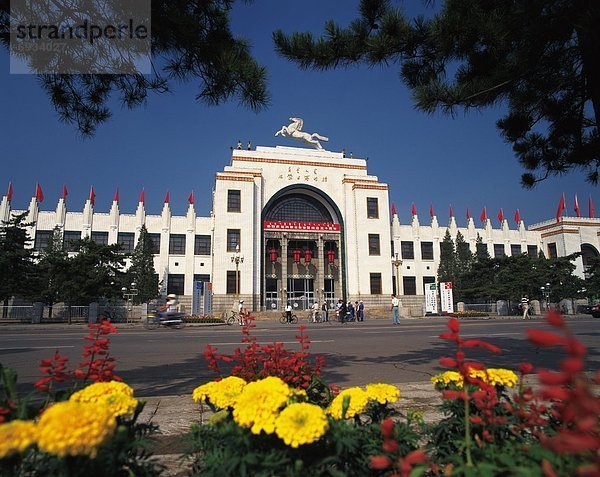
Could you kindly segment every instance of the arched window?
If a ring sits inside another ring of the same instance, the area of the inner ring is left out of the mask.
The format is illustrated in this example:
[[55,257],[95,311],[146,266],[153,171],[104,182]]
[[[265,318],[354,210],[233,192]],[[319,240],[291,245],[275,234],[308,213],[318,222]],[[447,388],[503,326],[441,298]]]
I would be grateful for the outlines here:
[[306,222],[333,223],[333,219],[325,206],[315,198],[302,194],[289,194],[284,196],[273,205],[265,215],[265,219],[271,221],[295,221]]

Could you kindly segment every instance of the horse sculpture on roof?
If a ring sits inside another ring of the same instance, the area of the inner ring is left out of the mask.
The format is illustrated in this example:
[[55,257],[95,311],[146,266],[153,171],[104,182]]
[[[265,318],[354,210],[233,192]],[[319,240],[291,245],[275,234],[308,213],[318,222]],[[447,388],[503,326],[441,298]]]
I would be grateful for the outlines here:
[[292,117],[288,119],[292,122],[287,126],[283,126],[280,130],[275,133],[275,136],[281,135],[281,136],[299,140],[314,147],[319,150],[323,150],[324,149],[319,141],[328,141],[328,137],[321,136],[317,133],[312,133],[312,134],[302,131],[303,121],[301,118],[294,118]]

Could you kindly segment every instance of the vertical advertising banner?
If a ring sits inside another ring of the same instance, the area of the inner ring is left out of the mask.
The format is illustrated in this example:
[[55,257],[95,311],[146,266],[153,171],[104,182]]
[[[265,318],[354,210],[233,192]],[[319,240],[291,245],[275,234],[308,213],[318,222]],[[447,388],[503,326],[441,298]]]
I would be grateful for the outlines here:
[[453,297],[452,282],[440,282],[440,292],[441,310],[442,314],[452,313],[454,311],[453,306]]
[[192,315],[200,315],[200,309],[204,285],[202,281],[193,281],[192,306]]
[[430,283],[425,285],[425,297],[426,313],[438,314],[437,289],[437,288],[435,283]]

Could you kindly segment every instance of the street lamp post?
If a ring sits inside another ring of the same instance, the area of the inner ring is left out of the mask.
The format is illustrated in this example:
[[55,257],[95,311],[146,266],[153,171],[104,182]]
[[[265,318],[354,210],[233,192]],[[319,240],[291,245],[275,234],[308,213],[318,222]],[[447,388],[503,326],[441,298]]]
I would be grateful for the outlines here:
[[244,257],[240,253],[240,249],[238,244],[236,250],[233,256],[231,256],[231,262],[235,264],[236,268],[235,279],[235,285],[236,303],[240,302],[239,301],[239,264],[244,262]]
[[546,283],[545,286],[541,286],[540,289],[541,291],[545,301],[546,311],[548,311],[549,307],[549,299],[551,291],[550,287],[550,283]]
[[130,316],[133,309],[133,298],[138,295],[139,292],[137,288],[137,284],[134,282],[132,282],[129,288],[123,286],[121,290],[124,298],[126,300],[127,304],[128,317],[128,321],[131,321]]
[[395,252],[393,260],[392,258],[392,263],[395,267],[396,271],[396,294],[399,295],[399,268],[402,264],[402,260],[399,257],[398,253],[396,253]]

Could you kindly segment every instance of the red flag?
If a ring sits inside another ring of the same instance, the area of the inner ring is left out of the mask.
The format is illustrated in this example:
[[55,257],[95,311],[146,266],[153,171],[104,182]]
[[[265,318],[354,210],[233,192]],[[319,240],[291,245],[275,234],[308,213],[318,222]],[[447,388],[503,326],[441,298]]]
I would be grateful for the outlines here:
[[93,186],[91,186],[89,196],[89,200],[92,206],[95,204],[95,197],[96,197]]
[[145,203],[145,191],[143,187],[140,195],[139,202],[144,203]]
[[62,195],[62,199],[65,200],[66,200],[68,193],[66,186],[67,185],[63,185]]
[[415,206],[413,202],[411,205],[411,212],[413,216],[416,215],[417,215],[417,211]]
[[517,209],[515,213],[514,220],[516,224],[520,224],[521,221],[519,209]]
[[393,203],[392,202],[391,211],[392,216],[393,216],[397,215],[396,208],[395,209],[395,204]]
[[454,216],[453,211],[452,205],[450,203],[449,210],[449,216],[452,217]]
[[117,202],[118,204],[119,200],[119,189],[117,188],[116,190],[113,198],[113,202]]
[[470,220],[471,219],[471,215],[468,207],[466,211],[466,216],[467,220]]
[[169,195],[169,191],[167,191],[165,195],[164,202],[166,204],[168,204],[170,199]]
[[595,214],[594,205],[590,194],[589,201],[589,218],[594,218]]
[[487,220],[487,216],[486,207],[484,207],[480,216],[480,220],[483,222],[485,222]]
[[432,217],[436,214],[434,214],[434,210],[432,204],[430,204],[430,210],[429,208],[430,213],[430,217]]
[[556,221],[559,222],[565,208],[565,199],[564,192],[559,202],[559,203],[556,216]]
[[[8,201],[11,201],[13,192],[12,182],[9,182],[8,190],[7,193],[7,197]],[[590,197],[590,202],[591,200],[591,195]]]
[[574,209],[574,213],[575,211],[576,215],[578,218],[581,217],[580,209],[579,207],[577,195],[575,193]]
[[194,192],[192,191],[189,196],[188,198],[188,202],[193,205],[194,203]]
[[499,222],[502,224],[503,220],[504,220],[503,209],[501,208],[499,212],[497,217],[498,217]]
[[44,196],[40,185],[37,182],[36,187],[36,194],[35,196],[38,202],[43,202],[44,198]]

